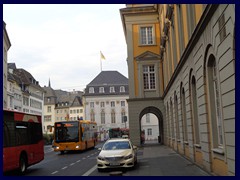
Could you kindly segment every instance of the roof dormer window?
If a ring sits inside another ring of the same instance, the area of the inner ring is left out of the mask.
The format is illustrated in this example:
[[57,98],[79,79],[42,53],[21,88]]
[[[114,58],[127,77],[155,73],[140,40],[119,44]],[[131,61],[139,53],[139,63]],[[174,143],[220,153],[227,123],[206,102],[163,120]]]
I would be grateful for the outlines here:
[[114,87],[110,87],[110,93],[114,93],[115,92],[115,88]]
[[125,92],[125,87],[123,86],[120,87],[120,92]]
[[99,93],[104,93],[104,87],[100,87],[99,89]]
[[94,88],[92,87],[89,88],[89,93],[94,93]]

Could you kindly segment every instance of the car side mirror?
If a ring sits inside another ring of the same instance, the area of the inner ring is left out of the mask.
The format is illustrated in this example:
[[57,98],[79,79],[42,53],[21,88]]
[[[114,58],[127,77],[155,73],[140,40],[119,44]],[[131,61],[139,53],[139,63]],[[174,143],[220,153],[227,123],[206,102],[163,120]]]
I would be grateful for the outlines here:
[[138,147],[134,145],[133,144],[133,149],[136,150],[138,150]]

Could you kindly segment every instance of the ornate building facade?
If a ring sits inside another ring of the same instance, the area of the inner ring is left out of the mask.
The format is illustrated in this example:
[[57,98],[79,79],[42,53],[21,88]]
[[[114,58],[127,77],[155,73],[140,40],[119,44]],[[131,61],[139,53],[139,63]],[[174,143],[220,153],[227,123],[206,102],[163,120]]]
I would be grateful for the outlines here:
[[181,154],[206,170],[217,175],[235,175],[235,4],[210,4],[206,5],[200,4],[127,4],[126,8],[120,9],[121,18],[127,45],[128,57],[127,56],[129,77],[129,98],[128,102],[129,112],[129,125],[132,142],[140,145],[140,139],[141,127],[140,121],[143,116],[148,113],[153,113],[158,117],[159,135],[159,142],[171,147],[177,152]]
[[124,121],[124,116],[128,117],[128,106],[127,102],[128,96],[128,79],[117,71],[102,71],[88,84],[85,90],[84,96],[84,100],[85,116],[87,120],[96,121],[98,128],[98,132],[107,132],[111,128],[129,128],[128,122],[128,118],[126,124]]

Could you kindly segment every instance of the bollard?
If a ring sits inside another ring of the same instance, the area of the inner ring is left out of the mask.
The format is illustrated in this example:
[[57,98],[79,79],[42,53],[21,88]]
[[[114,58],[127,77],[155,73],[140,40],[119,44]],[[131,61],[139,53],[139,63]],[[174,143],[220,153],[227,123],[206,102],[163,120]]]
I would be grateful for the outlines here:
[[122,176],[123,172],[121,171],[112,171],[114,172],[110,172],[109,175],[112,176]]

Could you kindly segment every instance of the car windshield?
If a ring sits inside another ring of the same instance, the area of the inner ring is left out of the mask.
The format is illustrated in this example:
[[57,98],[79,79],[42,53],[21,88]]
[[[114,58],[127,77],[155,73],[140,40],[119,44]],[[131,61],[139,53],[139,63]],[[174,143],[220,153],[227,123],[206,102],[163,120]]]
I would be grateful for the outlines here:
[[115,141],[113,142],[109,142],[104,145],[103,150],[114,150],[127,149],[131,149],[130,145],[128,141]]

